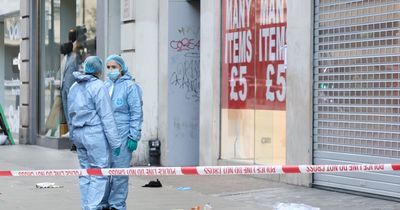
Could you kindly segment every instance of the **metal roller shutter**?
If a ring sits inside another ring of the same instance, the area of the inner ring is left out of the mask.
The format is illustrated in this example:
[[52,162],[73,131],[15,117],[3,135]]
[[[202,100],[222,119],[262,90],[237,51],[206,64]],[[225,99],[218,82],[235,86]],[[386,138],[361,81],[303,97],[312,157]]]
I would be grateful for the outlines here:
[[[400,84],[399,80],[400,70],[400,0],[315,0],[314,51],[314,154],[314,164],[393,163],[400,163]],[[314,185],[339,188],[400,198],[400,172],[390,172],[379,173],[374,172],[367,173],[327,174],[314,174]]]

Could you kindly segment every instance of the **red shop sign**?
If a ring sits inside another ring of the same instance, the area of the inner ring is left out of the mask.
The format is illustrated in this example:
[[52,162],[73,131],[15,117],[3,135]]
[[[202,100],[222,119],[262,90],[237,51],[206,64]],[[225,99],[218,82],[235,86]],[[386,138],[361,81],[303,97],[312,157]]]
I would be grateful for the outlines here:
[[222,95],[221,99],[223,108],[236,109],[254,109],[277,110],[285,110],[286,98],[286,44],[287,18],[287,5],[286,0],[222,0],[222,7],[222,85],[221,89]]

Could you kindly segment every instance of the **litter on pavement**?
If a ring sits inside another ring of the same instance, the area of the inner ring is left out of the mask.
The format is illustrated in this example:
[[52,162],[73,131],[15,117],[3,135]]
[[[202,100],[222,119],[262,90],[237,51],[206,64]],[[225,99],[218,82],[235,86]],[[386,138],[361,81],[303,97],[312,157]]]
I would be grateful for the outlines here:
[[276,210],[320,210],[320,208],[310,206],[305,204],[291,203],[278,203],[273,206],[273,209]]
[[46,182],[42,182],[44,183],[38,183],[36,184],[36,188],[63,188],[63,186],[57,185],[54,183]]
[[147,184],[146,184],[141,187],[146,187],[157,188],[162,187],[162,186],[161,182],[157,179],[156,181],[151,181]]
[[213,208],[208,202],[206,205],[205,203],[204,210],[212,210]]
[[178,189],[176,190],[184,191],[188,191],[192,189],[191,187],[179,187],[175,189]]
[[192,207],[191,210],[201,210],[201,207],[199,206],[194,206],[196,207]]

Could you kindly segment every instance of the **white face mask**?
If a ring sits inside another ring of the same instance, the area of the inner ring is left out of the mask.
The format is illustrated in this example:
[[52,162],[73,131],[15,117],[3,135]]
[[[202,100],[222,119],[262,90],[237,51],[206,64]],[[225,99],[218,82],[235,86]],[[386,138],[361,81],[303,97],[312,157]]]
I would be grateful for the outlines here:
[[115,81],[117,80],[120,74],[119,69],[113,69],[109,70],[107,75],[110,80]]

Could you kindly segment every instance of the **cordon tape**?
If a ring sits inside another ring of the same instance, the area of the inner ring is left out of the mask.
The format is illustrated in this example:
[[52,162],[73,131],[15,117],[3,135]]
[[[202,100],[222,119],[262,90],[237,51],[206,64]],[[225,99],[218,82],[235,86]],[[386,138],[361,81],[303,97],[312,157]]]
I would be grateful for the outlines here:
[[187,167],[145,167],[123,168],[111,168],[102,169],[98,168],[86,169],[66,169],[44,170],[16,170],[0,171],[0,176],[16,176],[33,177],[56,176],[155,176],[153,175],[162,176],[189,175],[260,175],[283,174],[297,174],[320,173],[336,173],[359,172],[376,171],[380,172],[387,171],[400,171],[400,164],[360,164],[356,165],[351,165],[253,165],[231,166],[209,166]]

